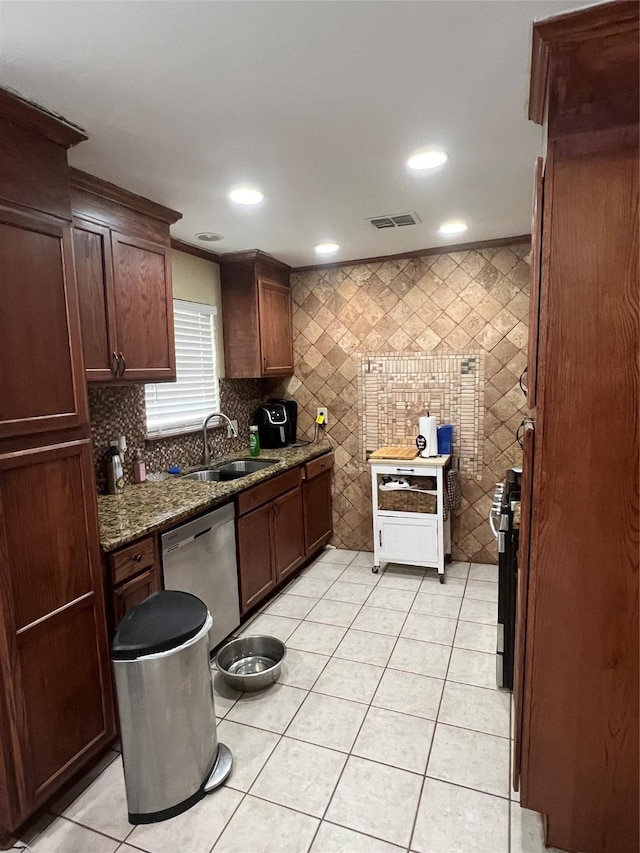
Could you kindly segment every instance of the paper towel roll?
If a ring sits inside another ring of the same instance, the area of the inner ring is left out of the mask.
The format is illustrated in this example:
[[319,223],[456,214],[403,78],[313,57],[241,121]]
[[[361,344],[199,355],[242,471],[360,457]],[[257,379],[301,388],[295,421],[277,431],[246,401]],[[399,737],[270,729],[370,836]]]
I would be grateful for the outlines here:
[[422,458],[438,456],[437,441],[437,421],[436,417],[427,415],[419,418],[419,434],[425,438],[425,448],[419,453]]

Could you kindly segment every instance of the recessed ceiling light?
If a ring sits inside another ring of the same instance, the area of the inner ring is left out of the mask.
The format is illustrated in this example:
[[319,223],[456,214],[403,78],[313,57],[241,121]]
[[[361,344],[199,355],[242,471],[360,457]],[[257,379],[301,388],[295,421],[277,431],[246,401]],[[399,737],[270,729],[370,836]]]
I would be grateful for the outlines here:
[[199,240],[205,242],[214,242],[222,240],[223,236],[219,234],[212,232],[200,232],[194,235],[194,237]]
[[426,149],[417,151],[408,158],[407,165],[411,170],[426,170],[434,168],[443,164],[448,159],[448,155],[444,150],[438,149]]
[[450,221],[444,223],[440,226],[438,230],[440,234],[446,235],[455,234],[461,233],[467,230],[467,224],[461,221]]
[[339,244],[331,241],[327,241],[319,244],[315,246],[316,253],[321,254],[331,254],[337,252],[340,248]]
[[254,205],[259,203],[263,200],[264,195],[260,190],[250,187],[238,187],[229,192],[228,197],[233,201],[239,204],[248,205]]

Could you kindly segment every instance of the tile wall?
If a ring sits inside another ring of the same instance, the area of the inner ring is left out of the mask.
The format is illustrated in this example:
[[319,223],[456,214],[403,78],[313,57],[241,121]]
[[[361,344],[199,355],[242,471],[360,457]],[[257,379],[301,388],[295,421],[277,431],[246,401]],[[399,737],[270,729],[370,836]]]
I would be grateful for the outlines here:
[[[171,464],[178,464],[185,467],[199,464],[202,460],[203,446],[201,431],[170,438],[146,441],[146,431],[144,397],[144,385],[138,384],[115,386],[104,384],[89,384],[89,400],[97,484],[99,493],[105,492],[106,482],[104,458],[110,442],[124,433],[127,440],[128,449],[125,463],[125,479],[127,483],[133,483],[133,463],[136,451],[140,451],[147,464],[147,470],[153,472],[164,470]],[[252,414],[263,398],[257,381],[220,379],[220,396],[221,410],[238,421],[239,439],[227,439],[226,428],[209,430],[210,446],[214,457],[222,454],[246,449],[248,445],[248,428]]]
[[483,563],[496,562],[496,550],[487,522],[495,482],[503,478],[505,469],[520,462],[520,450],[513,437],[526,409],[517,381],[526,364],[527,326],[529,283],[528,242],[505,247],[323,269],[292,273],[295,373],[275,394],[286,392],[299,401],[299,432],[311,434],[317,405],[329,407],[328,433],[336,448],[333,545],[350,549],[372,548],[370,482],[360,451],[361,409],[358,398],[358,370],[363,354],[444,353],[484,356],[484,441],[481,471],[462,479],[463,503],[453,520],[453,555],[457,559]]

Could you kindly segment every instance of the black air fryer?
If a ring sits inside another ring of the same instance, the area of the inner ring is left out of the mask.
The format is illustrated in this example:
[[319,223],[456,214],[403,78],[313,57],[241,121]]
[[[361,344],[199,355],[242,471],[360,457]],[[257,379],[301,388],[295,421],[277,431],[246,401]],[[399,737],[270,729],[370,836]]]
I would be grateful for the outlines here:
[[286,406],[281,402],[270,401],[260,405],[254,414],[253,421],[258,427],[260,448],[277,448],[287,446],[290,428]]
[[267,403],[279,403],[283,405],[287,412],[288,423],[285,429],[287,440],[287,444],[294,444],[297,439],[297,421],[298,405],[295,400],[287,399],[276,399],[272,398]]

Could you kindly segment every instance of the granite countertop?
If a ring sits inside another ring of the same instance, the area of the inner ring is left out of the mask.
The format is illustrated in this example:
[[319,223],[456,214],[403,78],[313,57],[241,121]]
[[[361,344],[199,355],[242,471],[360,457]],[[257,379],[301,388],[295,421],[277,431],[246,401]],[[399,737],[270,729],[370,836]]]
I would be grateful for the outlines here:
[[[170,527],[190,517],[228,502],[238,493],[334,449],[325,436],[311,445],[261,450],[259,458],[278,460],[276,465],[231,481],[204,482],[182,479],[178,476],[158,482],[150,482],[126,487],[124,493],[117,495],[98,496],[98,510],[101,548],[108,552],[157,530]],[[249,458],[248,448],[241,452],[231,454],[212,460],[212,467],[241,458]],[[196,466],[183,471],[187,473],[204,466]]]

